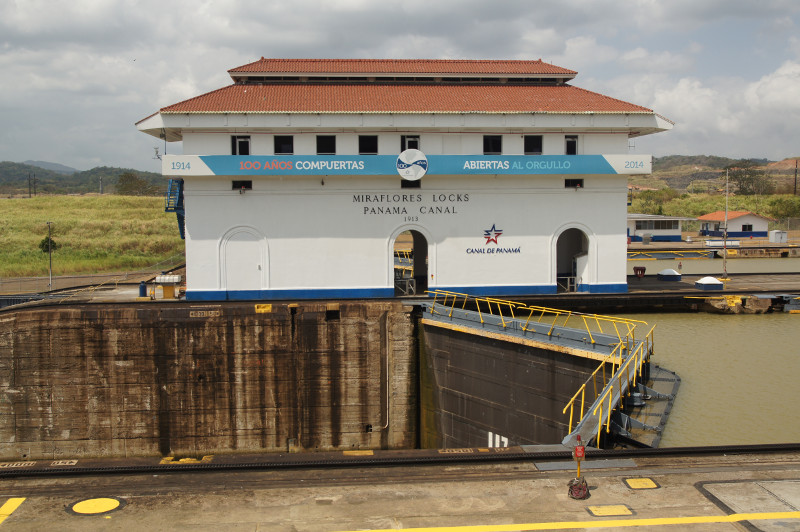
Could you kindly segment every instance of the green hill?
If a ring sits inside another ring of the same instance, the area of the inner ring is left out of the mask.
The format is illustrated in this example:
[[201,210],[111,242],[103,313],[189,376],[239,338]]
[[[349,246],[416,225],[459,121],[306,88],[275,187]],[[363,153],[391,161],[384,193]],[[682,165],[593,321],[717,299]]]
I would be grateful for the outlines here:
[[[104,193],[116,193],[115,185],[120,175],[124,173],[131,173],[151,184],[148,195],[161,196],[166,190],[167,183],[161,174],[130,169],[103,166],[84,171],[78,171],[68,174],[28,164],[3,161],[0,165],[0,195],[7,196],[27,196],[29,192],[33,195],[34,181],[37,194],[75,194],[96,193],[100,192],[101,179]],[[58,167],[63,165],[53,165]]]

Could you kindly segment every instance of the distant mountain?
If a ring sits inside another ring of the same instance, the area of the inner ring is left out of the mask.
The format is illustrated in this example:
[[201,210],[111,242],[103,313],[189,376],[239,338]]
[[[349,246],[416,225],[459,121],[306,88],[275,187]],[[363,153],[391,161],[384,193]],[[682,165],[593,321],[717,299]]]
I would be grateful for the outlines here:
[[[85,171],[77,171],[73,169],[73,173],[63,173],[29,164],[4,161],[0,163],[0,195],[27,195],[34,192],[49,194],[73,194],[96,193],[100,192],[102,182],[102,189],[104,193],[114,193],[118,177],[124,173],[131,173],[153,185],[152,190],[154,195],[162,195],[166,190],[167,182],[161,174],[130,169],[111,167],[98,167]],[[62,165],[56,165],[65,168],[69,168]]]
[[[684,155],[671,155],[662,157],[654,157],[653,172],[661,170],[669,170],[676,167],[689,166],[701,168],[721,170],[743,159],[737,159],[724,157],[703,155],[688,156]],[[754,162],[759,165],[767,165],[770,161],[767,159],[758,159],[754,158],[746,160]]]
[[78,172],[78,170],[61,164],[43,161],[33,161],[29,160],[22,163],[23,164],[38,167],[44,169],[50,170],[57,173],[64,174],[72,174]]
[[[658,188],[659,183],[677,190],[719,190],[720,182],[724,183],[725,173],[725,168],[734,165],[742,160],[724,157],[700,155],[696,156],[671,155],[671,156],[653,158],[653,174],[647,178],[647,186]],[[760,159],[754,158],[746,160],[751,161],[765,173],[777,192],[784,191],[790,175],[794,172],[795,162],[794,158],[776,162],[772,162],[767,159]]]

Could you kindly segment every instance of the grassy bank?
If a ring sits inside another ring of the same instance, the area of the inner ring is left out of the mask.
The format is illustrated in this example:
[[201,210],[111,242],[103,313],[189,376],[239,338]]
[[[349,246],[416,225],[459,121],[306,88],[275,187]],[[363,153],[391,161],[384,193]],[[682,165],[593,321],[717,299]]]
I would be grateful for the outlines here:
[[184,252],[184,242],[180,239],[175,215],[164,211],[164,198],[108,195],[87,195],[83,196],[38,196],[31,198],[0,199],[0,277],[44,276],[48,274],[48,253],[40,251],[39,244],[48,234],[47,221],[52,222],[52,239],[59,248],[53,252],[53,275],[62,275],[133,271],[159,263]]

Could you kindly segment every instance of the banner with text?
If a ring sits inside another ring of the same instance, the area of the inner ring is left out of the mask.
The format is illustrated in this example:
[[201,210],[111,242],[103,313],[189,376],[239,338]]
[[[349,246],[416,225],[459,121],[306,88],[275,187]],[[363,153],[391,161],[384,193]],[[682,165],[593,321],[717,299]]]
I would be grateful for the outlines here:
[[[398,157],[389,155],[301,155],[279,156],[187,155],[164,155],[162,159],[162,174],[171,177],[210,176],[309,175],[398,175]],[[459,175],[468,174],[491,175],[563,174],[650,174],[652,170],[652,157],[648,155],[520,155],[498,156],[470,155],[431,155],[426,157],[428,175]]]

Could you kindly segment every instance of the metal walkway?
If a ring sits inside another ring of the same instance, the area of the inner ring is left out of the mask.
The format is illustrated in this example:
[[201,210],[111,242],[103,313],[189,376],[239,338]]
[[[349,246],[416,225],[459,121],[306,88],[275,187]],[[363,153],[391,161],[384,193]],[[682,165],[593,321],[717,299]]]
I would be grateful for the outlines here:
[[426,314],[426,318],[471,330],[491,333],[509,341],[529,340],[556,351],[600,361],[599,366],[565,406],[563,414],[569,413],[569,432],[561,443],[572,448],[579,434],[583,442],[601,441],[602,432],[610,430],[612,411],[617,408],[625,397],[629,396],[653,350],[653,327],[644,334],[635,334],[638,327],[649,328],[645,322],[614,317],[573,312],[543,307],[531,306],[516,302],[437,290],[429,292],[433,299],[421,302]]

